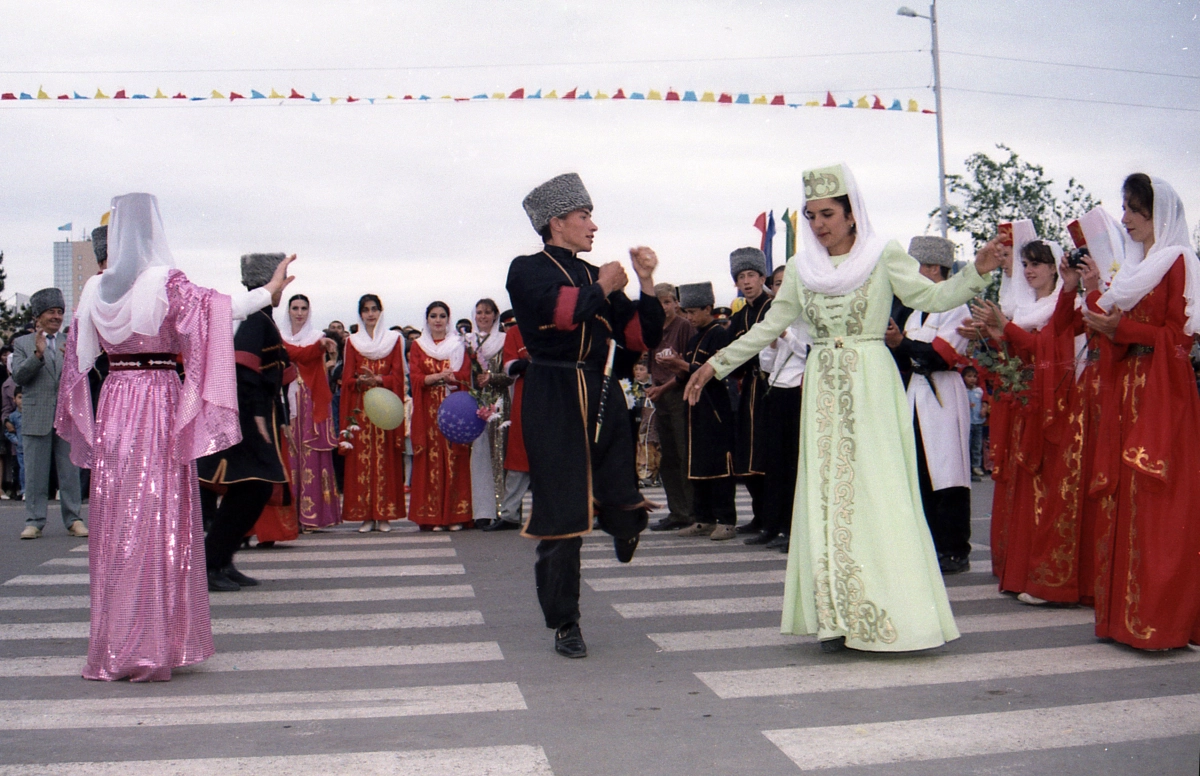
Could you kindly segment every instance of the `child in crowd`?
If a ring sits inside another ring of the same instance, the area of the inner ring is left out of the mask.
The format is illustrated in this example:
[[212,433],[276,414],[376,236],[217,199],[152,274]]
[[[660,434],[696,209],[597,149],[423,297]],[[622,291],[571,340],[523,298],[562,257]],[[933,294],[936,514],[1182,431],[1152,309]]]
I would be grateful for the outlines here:
[[15,390],[13,398],[14,408],[5,423],[4,437],[12,444],[15,454],[17,470],[13,480],[18,484],[18,499],[23,499],[25,484],[25,472],[22,439],[22,405],[23,401],[21,388],[19,385]]
[[970,410],[970,452],[973,481],[981,481],[984,474],[983,465],[983,447],[988,407],[985,401],[984,391],[979,383],[979,377],[977,369],[972,366],[966,366],[962,372],[962,377],[966,387]]
[[642,487],[655,486],[659,485],[658,474],[661,454],[654,422],[654,404],[647,396],[647,390],[653,385],[646,358],[642,358],[633,368],[633,380],[628,383],[627,397],[629,401],[636,451],[636,462],[639,480]]

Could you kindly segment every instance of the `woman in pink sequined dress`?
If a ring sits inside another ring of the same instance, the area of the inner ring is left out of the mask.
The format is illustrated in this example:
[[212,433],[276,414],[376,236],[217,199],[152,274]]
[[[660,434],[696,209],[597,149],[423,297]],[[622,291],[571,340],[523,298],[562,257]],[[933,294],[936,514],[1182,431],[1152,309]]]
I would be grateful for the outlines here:
[[[85,285],[69,338],[57,406],[56,429],[70,444],[74,463],[92,470],[90,512],[92,529],[89,545],[91,627],[84,678],[101,680],[166,681],[174,668],[201,662],[213,654],[200,507],[195,459],[233,446],[240,439],[229,297],[191,283],[174,266],[163,232],[156,199],[150,194],[129,194],[112,200],[108,269]],[[93,421],[88,372],[101,350],[108,354],[110,367]],[[182,380],[176,368],[180,360],[185,368]]]

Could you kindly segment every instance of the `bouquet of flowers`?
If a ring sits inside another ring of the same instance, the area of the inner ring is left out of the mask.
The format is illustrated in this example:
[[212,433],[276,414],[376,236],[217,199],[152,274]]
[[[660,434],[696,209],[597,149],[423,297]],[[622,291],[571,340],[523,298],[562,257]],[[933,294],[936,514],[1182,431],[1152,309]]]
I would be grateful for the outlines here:
[[985,341],[975,341],[972,356],[980,371],[990,374],[996,393],[1011,393],[1023,404],[1029,404],[1028,392],[1033,376],[1033,368],[1025,364],[1020,357],[1009,353],[1006,343],[1001,343],[999,350],[993,348]]

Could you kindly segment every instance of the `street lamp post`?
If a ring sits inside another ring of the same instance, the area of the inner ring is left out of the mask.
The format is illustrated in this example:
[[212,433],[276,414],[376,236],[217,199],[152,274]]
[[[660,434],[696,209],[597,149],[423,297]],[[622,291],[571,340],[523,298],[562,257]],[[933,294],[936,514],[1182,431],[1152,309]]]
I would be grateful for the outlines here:
[[948,236],[948,209],[946,193],[945,155],[944,146],[940,66],[936,6],[936,0],[931,0],[929,15],[925,16],[905,6],[898,9],[897,15],[915,18],[924,18],[930,20],[931,26],[936,122],[938,150],[941,231],[943,238]]

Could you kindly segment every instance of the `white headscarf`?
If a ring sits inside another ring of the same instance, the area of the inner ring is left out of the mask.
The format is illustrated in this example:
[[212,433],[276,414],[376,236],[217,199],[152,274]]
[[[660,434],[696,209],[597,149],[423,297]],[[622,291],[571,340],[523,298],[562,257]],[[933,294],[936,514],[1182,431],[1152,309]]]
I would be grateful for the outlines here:
[[1184,293],[1187,319],[1183,328],[1186,334],[1195,335],[1200,327],[1200,261],[1189,243],[1188,229],[1183,205],[1174,189],[1163,179],[1151,177],[1154,197],[1153,206],[1154,243],[1149,252],[1143,259],[1141,246],[1127,239],[1125,259],[1107,291],[1098,300],[1101,307],[1110,311],[1115,307],[1127,312],[1135,307],[1141,299],[1155,289],[1179,257],[1183,256],[1186,273]]
[[[1079,223],[1085,237],[1090,255],[1097,267],[1102,282],[1106,287],[1125,260],[1127,243],[1132,243],[1119,221],[1100,206],[1089,211],[1079,218]],[[1139,244],[1137,254],[1140,260],[1141,253]]]
[[[367,327],[359,314],[359,331],[351,335],[349,340],[359,354],[369,360],[376,360],[386,358],[392,353],[402,333],[386,328],[384,314],[381,312],[374,331],[374,336],[369,336],[366,332]],[[312,317],[310,312],[310,322]]]
[[[1024,273],[1025,263],[1022,250],[1029,244],[1038,239],[1032,220],[1013,221],[1013,251],[1011,275],[1001,275],[1000,302],[1002,310],[1014,324],[1028,331],[1038,331],[1050,321],[1057,303],[1058,294],[1053,292],[1038,300],[1035,290],[1029,285]],[[1043,240],[1050,248],[1057,261],[1062,255],[1062,249],[1055,241]]]
[[506,337],[504,332],[500,328],[499,316],[497,312],[496,318],[493,322],[491,329],[484,335],[478,332],[473,332],[467,336],[472,337],[478,362],[486,369],[488,363],[494,356],[502,351]]
[[133,193],[112,198],[109,234],[108,267],[103,273],[90,279],[84,287],[76,313],[77,339],[76,351],[80,370],[90,369],[101,351],[99,337],[111,344],[122,343],[134,334],[153,336],[157,334],[168,309],[168,300],[165,287],[168,274],[175,265],[165,237],[156,197],[145,193]]
[[821,245],[810,227],[802,230],[802,250],[797,258],[796,267],[800,281],[809,290],[831,296],[840,296],[853,292],[863,285],[871,275],[887,242],[876,236],[870,224],[865,205],[848,165],[840,164],[856,227],[856,238],[853,246],[845,258],[835,267],[826,248]]
[[312,312],[311,304],[305,299],[306,304],[309,304],[309,315],[299,332],[293,334],[290,312],[291,301],[282,311],[281,319],[278,323],[278,328],[285,343],[298,347],[307,347],[317,342],[324,337],[323,331],[316,329],[313,325],[314,316]]
[[445,338],[440,342],[435,343],[427,324],[416,342],[425,354],[435,359],[449,361],[451,369],[457,371],[462,365],[465,355],[465,343],[461,335],[457,331],[448,328]]

